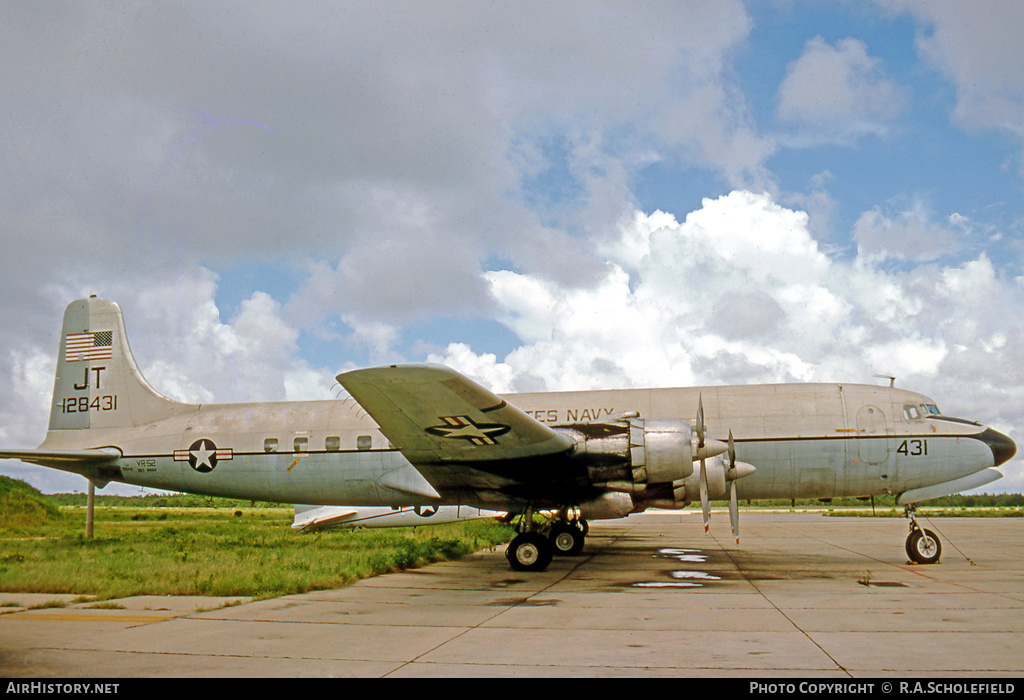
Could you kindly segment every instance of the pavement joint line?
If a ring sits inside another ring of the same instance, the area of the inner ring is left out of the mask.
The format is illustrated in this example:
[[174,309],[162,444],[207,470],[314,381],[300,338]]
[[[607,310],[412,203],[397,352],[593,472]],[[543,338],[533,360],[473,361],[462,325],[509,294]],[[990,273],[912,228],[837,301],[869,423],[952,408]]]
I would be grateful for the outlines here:
[[[564,581],[579,568],[604,549],[595,547],[591,553],[584,556],[577,557],[572,566],[562,575],[545,586],[535,591],[531,594],[512,604],[502,607],[492,615],[471,626],[465,628],[453,636],[441,642],[430,649],[425,651],[416,657],[403,663],[382,677],[386,677],[400,671],[408,666],[420,663],[431,663],[419,660],[444,646],[458,639],[471,631],[479,628],[483,625],[492,621],[509,611],[525,604],[529,601],[546,592],[558,584]],[[618,540],[621,535],[612,539],[612,543]]]
[[753,580],[749,579],[743,569],[737,565],[733,557],[732,549],[722,545],[717,536],[711,535],[714,540],[741,574],[744,581],[750,585],[770,606],[817,648],[835,665],[836,669],[847,675],[848,677],[853,678],[853,674],[839,663],[836,659],[817,642],[812,635],[802,628],[769,597],[760,588]]

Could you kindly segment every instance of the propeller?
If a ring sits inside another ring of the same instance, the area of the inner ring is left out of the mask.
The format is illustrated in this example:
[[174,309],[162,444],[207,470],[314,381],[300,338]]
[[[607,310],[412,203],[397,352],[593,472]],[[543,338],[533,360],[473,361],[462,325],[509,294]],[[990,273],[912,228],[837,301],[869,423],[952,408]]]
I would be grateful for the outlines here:
[[710,509],[708,477],[706,460],[717,456],[727,451],[728,445],[718,440],[706,438],[706,428],[702,396],[700,396],[695,427],[697,439],[694,458],[700,460],[699,488],[705,534],[709,534]]
[[709,534],[710,507],[709,502],[706,464],[705,453],[705,423],[702,396],[699,396],[699,402],[696,427],[698,439],[698,453],[700,456],[700,496],[705,534]]

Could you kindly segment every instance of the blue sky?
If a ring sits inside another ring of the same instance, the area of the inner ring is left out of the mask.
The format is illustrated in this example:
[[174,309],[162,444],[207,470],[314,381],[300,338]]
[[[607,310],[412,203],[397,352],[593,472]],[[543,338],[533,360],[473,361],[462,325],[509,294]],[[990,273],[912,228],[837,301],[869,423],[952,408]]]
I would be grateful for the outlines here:
[[[875,373],[896,374],[898,385],[930,394],[949,413],[975,418],[1024,440],[1024,160],[1024,9],[1020,3],[887,0],[872,2],[522,2],[494,5],[440,1],[377,3],[31,3],[0,6],[0,101],[5,107],[0,157],[3,257],[0,261],[0,445],[35,446],[44,434],[62,309],[70,300],[93,292],[121,303],[138,363],[158,390],[188,402],[330,398],[338,371],[387,361],[445,362],[499,391],[791,381],[873,382]],[[75,478],[6,461],[0,469],[48,490],[82,488]],[[1024,490],[1020,457],[995,487]]]

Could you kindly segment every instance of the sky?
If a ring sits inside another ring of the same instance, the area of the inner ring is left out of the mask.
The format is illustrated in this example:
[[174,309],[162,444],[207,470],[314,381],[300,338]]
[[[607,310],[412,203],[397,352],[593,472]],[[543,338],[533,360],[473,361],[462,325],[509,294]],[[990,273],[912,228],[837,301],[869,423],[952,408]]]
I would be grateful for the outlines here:
[[[320,399],[338,396],[336,373],[372,364],[427,361],[448,364],[498,392],[808,381],[889,382],[933,397],[945,413],[982,421],[1024,443],[1024,22],[1024,3],[987,0],[560,2],[483,3],[436,0],[373,2],[54,2],[0,3],[0,446],[35,447],[45,436],[63,309],[70,300],[97,293],[121,304],[135,357],[147,379],[165,396],[192,402]],[[86,489],[83,478],[6,460],[0,471],[49,492]],[[1018,454],[988,491],[1024,491],[1024,460]]]

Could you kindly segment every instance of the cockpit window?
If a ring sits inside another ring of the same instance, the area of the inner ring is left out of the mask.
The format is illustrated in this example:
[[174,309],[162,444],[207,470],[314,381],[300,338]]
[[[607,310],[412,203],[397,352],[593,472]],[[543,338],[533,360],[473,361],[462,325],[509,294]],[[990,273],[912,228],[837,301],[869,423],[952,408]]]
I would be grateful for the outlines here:
[[938,408],[935,404],[922,404],[921,408],[924,413],[928,415],[942,415]]
[[903,410],[904,414],[907,420],[916,420],[921,418],[920,411],[916,405],[904,405]]

